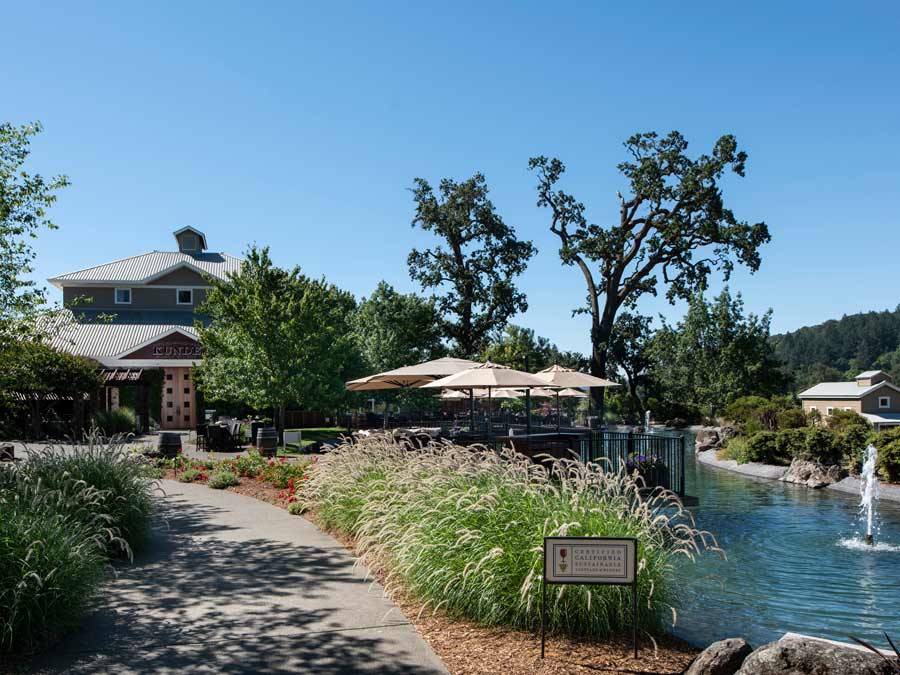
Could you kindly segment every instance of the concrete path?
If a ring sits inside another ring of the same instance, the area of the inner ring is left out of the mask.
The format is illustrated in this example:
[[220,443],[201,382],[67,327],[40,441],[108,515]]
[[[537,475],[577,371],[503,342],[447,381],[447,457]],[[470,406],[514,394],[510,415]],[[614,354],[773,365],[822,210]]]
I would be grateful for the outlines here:
[[31,662],[32,673],[353,673],[440,674],[448,671],[395,606],[382,597],[382,587],[365,580],[366,573],[341,544],[300,517],[288,515],[284,510],[248,497],[203,486],[162,481],[165,496],[161,523],[133,565],[122,565],[100,595],[99,608],[88,616],[81,629],[51,651]]

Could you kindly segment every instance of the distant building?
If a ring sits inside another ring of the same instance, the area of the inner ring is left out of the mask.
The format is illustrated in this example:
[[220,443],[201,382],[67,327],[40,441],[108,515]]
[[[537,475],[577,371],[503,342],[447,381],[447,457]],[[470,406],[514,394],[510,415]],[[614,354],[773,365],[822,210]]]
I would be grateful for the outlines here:
[[855,411],[867,419],[877,428],[900,425],[900,388],[894,385],[890,376],[879,369],[860,373],[853,382],[823,382],[799,394],[803,407],[805,411],[816,411],[824,417],[832,414],[834,410],[842,410]]
[[[141,426],[146,429],[149,415],[157,419],[162,429],[190,429],[197,424],[196,396],[189,368],[201,359],[202,351],[194,323],[207,320],[196,311],[210,287],[209,277],[224,279],[228,273],[238,273],[243,260],[224,253],[208,252],[205,234],[191,226],[173,232],[179,250],[168,252],[154,251],[51,278],[49,282],[62,290],[66,308],[51,333],[54,347],[94,359],[102,366],[107,383],[105,400],[101,407],[118,408],[120,387],[131,387],[136,411],[141,417]],[[148,371],[162,370],[162,388],[158,402],[149,400]]]

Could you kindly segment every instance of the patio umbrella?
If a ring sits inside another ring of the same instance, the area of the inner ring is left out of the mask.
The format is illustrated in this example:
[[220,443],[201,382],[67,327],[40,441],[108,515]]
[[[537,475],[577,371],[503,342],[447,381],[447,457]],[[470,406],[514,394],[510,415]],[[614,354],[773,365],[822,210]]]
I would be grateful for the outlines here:
[[[477,364],[473,361],[450,357],[445,357],[410,366],[406,366],[350,381],[345,384],[348,391],[368,391],[398,389],[418,388],[429,382],[466,369]],[[384,422],[386,427],[388,412],[385,408]]]
[[417,388],[437,379],[459,372],[478,364],[476,362],[465,359],[446,357],[410,366],[406,366],[346,382],[346,388],[351,391],[361,391],[380,390],[400,388]]
[[614,382],[556,364],[534,374],[546,384],[557,389],[557,431],[560,427],[559,404],[559,390],[570,388],[589,387],[604,387],[621,386]]
[[490,410],[491,392],[496,389],[519,388],[524,387],[528,388],[544,386],[544,382],[531,374],[488,361],[448,376],[423,385],[423,388],[468,389],[486,388],[488,392],[488,400],[489,408],[488,421],[490,434],[491,415]]

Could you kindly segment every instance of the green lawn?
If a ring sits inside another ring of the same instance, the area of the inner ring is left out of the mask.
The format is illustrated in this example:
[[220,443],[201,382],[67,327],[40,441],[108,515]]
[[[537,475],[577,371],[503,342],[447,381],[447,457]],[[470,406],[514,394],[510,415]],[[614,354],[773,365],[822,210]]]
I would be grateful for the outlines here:
[[301,431],[301,442],[299,445],[295,444],[290,444],[283,448],[279,448],[278,456],[294,456],[303,453],[304,448],[316,442],[335,439],[347,434],[347,429],[343,427],[319,427],[315,428],[289,429],[285,431]]

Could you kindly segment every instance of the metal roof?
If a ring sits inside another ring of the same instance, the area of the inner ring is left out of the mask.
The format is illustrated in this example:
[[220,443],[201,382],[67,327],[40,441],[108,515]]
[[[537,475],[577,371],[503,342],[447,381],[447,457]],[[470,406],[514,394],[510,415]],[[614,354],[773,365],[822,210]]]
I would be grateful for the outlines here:
[[887,424],[900,424],[900,413],[861,413],[861,415],[872,423]]
[[114,322],[103,321],[98,312],[73,314],[70,310],[61,310],[45,324],[44,331],[53,347],[78,355],[94,358],[113,357],[128,351],[165,334],[173,329],[177,329],[195,338],[199,336],[193,325],[196,316],[190,312],[124,312],[116,316]]
[[866,379],[885,373],[881,370],[868,370],[870,371],[865,371],[857,375],[855,379]]
[[48,280],[58,287],[70,282],[145,283],[184,266],[192,268],[201,273],[224,279],[227,273],[238,273],[244,260],[225,253],[204,252],[194,253],[155,251],[60,275]]
[[897,389],[892,383],[884,381],[868,386],[859,386],[855,380],[850,382],[824,382],[816,385],[800,393],[798,398],[823,399],[858,399],[882,387],[886,386]]

